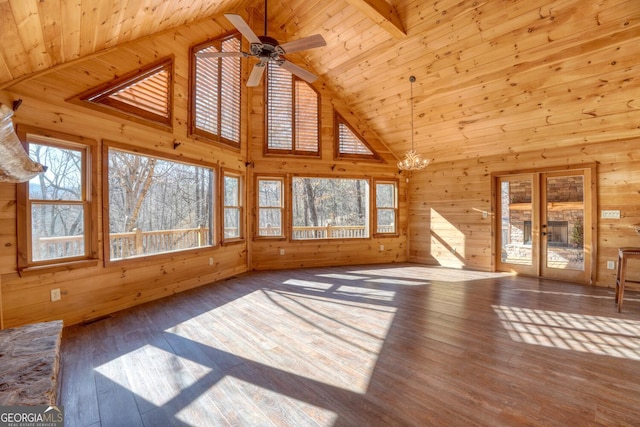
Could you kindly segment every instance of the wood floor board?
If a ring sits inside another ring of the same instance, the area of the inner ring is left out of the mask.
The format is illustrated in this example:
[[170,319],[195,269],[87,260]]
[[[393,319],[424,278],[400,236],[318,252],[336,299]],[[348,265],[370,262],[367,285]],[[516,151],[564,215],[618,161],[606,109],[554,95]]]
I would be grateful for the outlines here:
[[637,425],[640,413],[640,299],[635,291],[628,291],[623,313],[616,312],[611,289],[513,275],[454,270],[411,264],[317,268],[248,273],[126,310],[93,324],[65,327],[62,349],[61,404],[65,406],[67,426],[313,426],[496,426]]

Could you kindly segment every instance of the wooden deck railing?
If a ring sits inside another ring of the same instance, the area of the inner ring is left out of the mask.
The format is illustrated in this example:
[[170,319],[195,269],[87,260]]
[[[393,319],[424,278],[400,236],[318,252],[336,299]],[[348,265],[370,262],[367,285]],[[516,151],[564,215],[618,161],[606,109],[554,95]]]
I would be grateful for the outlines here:
[[359,238],[367,238],[366,226],[336,226],[328,225],[326,226],[315,226],[293,227],[292,239],[296,240],[319,239]]
[[[206,244],[209,230],[207,227],[184,229],[148,231],[136,229],[132,232],[114,233],[109,234],[110,256],[111,260],[201,247]],[[37,239],[38,247],[33,249],[39,259],[47,259],[80,256],[84,255],[84,236],[74,236],[44,237]],[[367,238],[367,230],[365,226],[327,226],[292,227],[292,239],[297,240],[326,239],[357,238]],[[281,236],[281,228],[269,226],[259,230],[261,236]],[[236,229],[225,229],[225,237],[236,236]],[[383,227],[378,227],[378,232],[388,232],[393,230],[393,226],[389,226],[388,231]]]

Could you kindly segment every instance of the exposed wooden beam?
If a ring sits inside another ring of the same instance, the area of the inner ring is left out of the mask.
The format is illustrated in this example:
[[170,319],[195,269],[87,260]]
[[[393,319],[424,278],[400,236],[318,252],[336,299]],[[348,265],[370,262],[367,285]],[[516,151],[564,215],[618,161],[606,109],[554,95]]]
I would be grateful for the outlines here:
[[396,38],[403,38],[407,35],[399,16],[395,8],[384,0],[345,0],[350,4],[362,12]]

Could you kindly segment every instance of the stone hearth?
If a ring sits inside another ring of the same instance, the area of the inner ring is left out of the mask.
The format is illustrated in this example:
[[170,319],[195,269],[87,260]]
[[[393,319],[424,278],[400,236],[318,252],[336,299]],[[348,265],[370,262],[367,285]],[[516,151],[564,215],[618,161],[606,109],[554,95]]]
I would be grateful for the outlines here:
[[52,321],[23,326],[0,331],[0,405],[18,405],[22,406],[43,405],[55,405],[57,396],[57,383],[59,366],[60,349],[63,321]]

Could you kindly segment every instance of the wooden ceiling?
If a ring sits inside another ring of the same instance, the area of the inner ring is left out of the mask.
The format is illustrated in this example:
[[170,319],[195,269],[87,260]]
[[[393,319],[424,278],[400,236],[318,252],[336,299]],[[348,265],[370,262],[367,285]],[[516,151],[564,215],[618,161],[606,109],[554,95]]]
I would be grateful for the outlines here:
[[[640,138],[640,0],[440,0],[271,0],[268,5],[268,30],[282,42],[317,33],[325,37],[328,46],[304,52],[304,57],[321,81],[339,94],[355,113],[399,156],[411,147],[411,122],[413,116],[416,150],[436,161],[450,161],[503,153],[550,149],[554,147]],[[160,31],[229,12],[247,15],[264,10],[262,1],[235,0],[0,0],[0,89],[11,90],[11,86],[46,70]],[[417,77],[413,87],[415,112],[412,117],[409,76]],[[264,31],[259,23],[254,31],[259,35]]]

